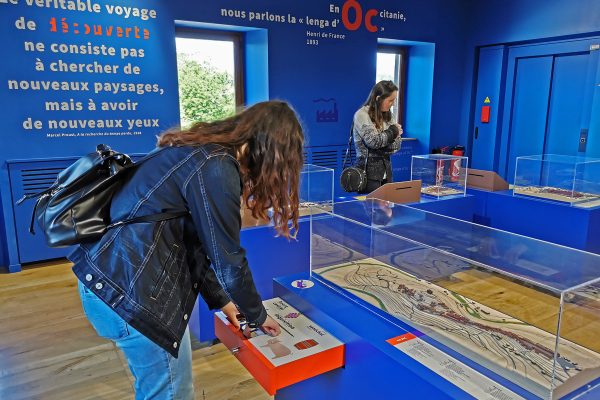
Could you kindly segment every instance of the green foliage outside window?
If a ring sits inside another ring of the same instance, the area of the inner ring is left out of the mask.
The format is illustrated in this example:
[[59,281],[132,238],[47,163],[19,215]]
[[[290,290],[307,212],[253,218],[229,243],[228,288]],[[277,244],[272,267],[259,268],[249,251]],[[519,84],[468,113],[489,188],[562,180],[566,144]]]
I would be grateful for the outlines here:
[[225,118],[234,114],[235,110],[235,102],[234,81],[232,76],[226,72],[217,70],[206,62],[199,63],[191,59],[184,54],[178,54],[178,67],[179,85],[180,107],[182,126],[186,126],[193,122],[200,121],[208,122]]

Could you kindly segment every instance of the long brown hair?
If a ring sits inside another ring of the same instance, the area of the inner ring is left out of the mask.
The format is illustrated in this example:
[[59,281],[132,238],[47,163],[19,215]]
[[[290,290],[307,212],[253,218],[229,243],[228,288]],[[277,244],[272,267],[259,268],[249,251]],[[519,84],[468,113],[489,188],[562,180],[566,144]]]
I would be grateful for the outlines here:
[[381,110],[381,103],[394,92],[399,90],[393,81],[387,80],[378,82],[374,85],[366,101],[363,106],[368,106],[368,114],[371,120],[377,129],[383,129],[383,121],[388,122],[392,119],[392,115],[391,111],[383,112]]
[[[214,143],[227,147],[235,154],[240,164],[240,169],[243,186],[243,199],[255,218],[268,218],[267,213],[269,207],[273,209],[272,221],[278,233],[288,238],[293,237],[298,228],[299,206],[299,177],[303,162],[303,147],[304,137],[302,128],[295,113],[286,102],[279,101],[266,101],[254,105],[236,115],[223,120],[211,122],[197,122],[187,129],[165,132],[158,139],[158,146],[162,147]],[[289,221],[295,232],[290,232]]]

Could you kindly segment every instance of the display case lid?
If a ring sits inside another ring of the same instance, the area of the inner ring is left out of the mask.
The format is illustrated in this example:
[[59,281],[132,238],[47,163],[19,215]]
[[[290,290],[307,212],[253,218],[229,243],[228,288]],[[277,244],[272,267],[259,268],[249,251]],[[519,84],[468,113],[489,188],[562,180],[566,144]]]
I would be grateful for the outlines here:
[[444,154],[425,154],[423,155],[413,155],[412,158],[426,159],[435,160],[441,160],[460,159],[466,159],[469,157],[463,156]]
[[334,170],[330,168],[325,167],[313,164],[309,164],[307,163],[303,165],[303,167],[300,173],[317,172],[324,172],[328,171],[329,172],[333,172]]
[[579,250],[524,236],[448,217],[407,206],[376,199],[369,199],[365,201],[351,201],[334,204],[333,213],[336,217],[345,218],[397,237],[402,241],[425,247],[456,258],[480,268],[497,273],[558,294],[576,289],[600,281],[600,255]]
[[555,154],[539,154],[541,155],[536,155],[520,156],[516,158],[518,163],[519,160],[528,160],[548,162],[556,163],[573,164],[585,163],[592,162],[600,162],[600,158],[596,158],[579,156],[561,155]]

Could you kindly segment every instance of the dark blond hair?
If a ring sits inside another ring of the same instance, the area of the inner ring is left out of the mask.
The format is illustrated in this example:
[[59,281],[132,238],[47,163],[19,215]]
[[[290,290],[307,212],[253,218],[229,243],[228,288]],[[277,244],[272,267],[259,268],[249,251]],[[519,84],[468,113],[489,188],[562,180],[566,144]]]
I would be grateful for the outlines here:
[[396,91],[398,91],[398,87],[392,81],[386,80],[388,81],[380,81],[374,85],[364,105],[368,107],[368,114],[372,122],[373,122],[377,129],[383,129],[383,122],[389,122],[392,117],[391,111],[385,112],[381,111],[381,103]]
[[223,120],[212,122],[197,122],[187,129],[171,131],[162,134],[157,141],[159,147],[215,143],[227,147],[235,154],[240,164],[240,171],[243,184],[243,199],[255,218],[268,218],[267,213],[269,207],[273,209],[272,221],[278,233],[288,238],[296,236],[290,232],[290,225],[297,232],[299,212],[299,177],[303,162],[303,147],[304,137],[302,128],[295,113],[286,102],[279,101],[268,101],[255,104],[236,115]]

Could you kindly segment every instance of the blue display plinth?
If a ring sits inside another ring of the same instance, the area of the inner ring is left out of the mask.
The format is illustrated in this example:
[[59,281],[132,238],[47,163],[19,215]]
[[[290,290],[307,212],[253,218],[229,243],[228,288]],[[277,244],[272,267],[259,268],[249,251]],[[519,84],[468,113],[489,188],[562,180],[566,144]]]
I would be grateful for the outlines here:
[[[346,351],[344,367],[279,390],[275,396],[275,400],[293,400],[309,398],[324,399],[390,399],[403,398],[426,399],[472,399],[475,398],[389,344],[387,340],[411,331],[411,327],[377,314],[377,309],[355,302],[330,288],[314,278],[315,285],[308,289],[297,289],[290,284],[297,279],[309,279],[309,274],[298,274],[274,279],[274,295],[283,299],[344,343]],[[537,397],[499,376],[495,376],[498,382],[525,399],[539,399]],[[577,398],[589,400],[598,398],[600,389],[596,389]],[[450,354],[462,362],[469,363],[465,358],[447,348]],[[572,398],[578,394],[573,393],[564,398]]]
[[468,222],[472,222],[476,202],[474,197],[470,195],[463,196],[461,195],[436,198],[422,195],[420,202],[408,204],[409,206],[430,212],[440,214],[446,216],[463,220]]
[[422,196],[420,203],[409,203],[410,207],[514,233],[582,250],[600,254],[600,207],[583,208],[564,203],[523,196],[513,196],[512,190],[493,192],[469,188],[466,196],[450,196],[438,199],[426,196]]
[[344,367],[293,385],[278,391],[275,396],[275,400],[294,400],[307,398],[324,399],[390,399],[394,398],[443,399],[453,399],[460,398],[464,393],[441,379],[430,381],[430,372],[423,366],[406,356],[385,341],[407,332],[337,294],[318,282],[310,289],[294,289],[290,283],[295,279],[308,279],[307,273],[293,276],[274,279],[274,295],[283,299],[344,343],[346,351]]
[[475,197],[474,222],[515,233],[590,252],[600,253],[600,207],[590,208],[581,208],[565,203],[544,200],[536,198],[523,196],[513,196],[512,190],[493,192],[474,189],[469,189],[468,193]]

